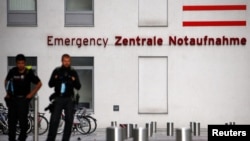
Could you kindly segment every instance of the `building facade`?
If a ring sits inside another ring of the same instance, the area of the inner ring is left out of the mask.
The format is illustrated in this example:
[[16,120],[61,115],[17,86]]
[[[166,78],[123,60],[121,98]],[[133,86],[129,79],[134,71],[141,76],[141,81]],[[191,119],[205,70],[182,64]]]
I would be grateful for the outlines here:
[[[97,119],[99,128],[109,127],[112,120],[121,123],[133,123],[143,127],[146,122],[157,121],[159,127],[165,127],[168,121],[174,122],[176,126],[189,126],[189,122],[194,121],[200,122],[202,127],[206,128],[208,124],[222,124],[232,121],[241,124],[246,124],[250,123],[249,101],[250,97],[250,54],[249,6],[250,2],[245,0],[193,0],[184,0],[180,1],[166,0],[55,0],[25,0],[20,3],[18,0],[0,0],[0,38],[1,48],[0,57],[1,67],[0,80],[4,81],[9,68],[15,65],[14,58],[17,53],[24,53],[28,58],[28,62],[40,77],[44,84],[38,94],[39,98],[39,109],[42,113],[49,102],[48,98],[53,91],[47,84],[53,69],[61,64],[60,60],[62,54],[67,53],[72,56],[72,65],[78,72],[81,79],[82,88],[79,92],[80,96],[80,105],[88,108],[88,112],[92,112]],[[4,103],[5,88],[0,86],[1,96],[0,100]],[[48,118],[50,113],[46,112]]]

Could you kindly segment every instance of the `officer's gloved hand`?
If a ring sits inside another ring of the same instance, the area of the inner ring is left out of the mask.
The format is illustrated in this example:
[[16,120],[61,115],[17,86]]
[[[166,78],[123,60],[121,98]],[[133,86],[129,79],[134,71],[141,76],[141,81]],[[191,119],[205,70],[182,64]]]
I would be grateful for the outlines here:
[[56,95],[55,93],[52,93],[49,98],[49,99],[51,102],[55,99]]
[[48,109],[50,113],[52,113],[54,109],[54,101],[48,105],[44,110],[47,111]]

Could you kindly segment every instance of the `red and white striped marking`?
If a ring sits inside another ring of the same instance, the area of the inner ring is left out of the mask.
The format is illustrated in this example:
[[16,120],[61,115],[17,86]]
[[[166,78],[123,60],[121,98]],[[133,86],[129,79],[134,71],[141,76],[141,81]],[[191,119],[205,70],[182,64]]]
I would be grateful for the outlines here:
[[[210,1],[208,4],[208,0],[199,0],[199,3],[195,2],[197,3],[192,4],[192,1],[193,0],[186,0],[182,7],[183,15],[183,20],[182,24],[184,27],[193,26],[246,26],[247,24],[247,20],[246,22],[247,16],[247,6],[246,2],[236,3],[237,1],[232,2],[232,1],[228,0],[228,2],[224,1],[225,2],[219,4],[220,0],[216,2],[211,3]],[[191,1],[190,3],[187,2]]]

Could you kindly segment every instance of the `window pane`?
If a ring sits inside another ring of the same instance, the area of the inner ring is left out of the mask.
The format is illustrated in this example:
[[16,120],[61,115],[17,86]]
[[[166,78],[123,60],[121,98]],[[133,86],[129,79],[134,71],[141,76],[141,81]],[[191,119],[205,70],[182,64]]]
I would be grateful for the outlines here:
[[93,66],[94,65],[93,62],[94,64],[93,57],[72,57],[71,60],[71,65],[74,66]]
[[92,97],[93,93],[93,70],[83,69],[85,70],[76,70],[79,76],[79,77],[82,87],[79,91],[80,98],[79,101],[79,105],[80,107],[84,107],[90,109],[94,110],[93,109],[93,101]]
[[92,0],[66,0],[66,11],[92,11]]
[[168,106],[167,99],[167,69],[167,57],[139,57],[139,113],[143,114],[146,113],[158,113],[160,114],[167,113]]
[[[26,65],[35,66],[33,67],[37,66],[37,57],[34,57],[26,56]],[[15,57],[8,57],[8,66],[16,66],[16,62]]]
[[36,4],[36,0],[9,0],[9,10],[36,10],[35,6]]
[[167,0],[139,0],[139,26],[167,26],[167,16],[168,18],[167,9]]
[[84,107],[88,109],[88,111],[94,111],[94,88],[93,81],[94,73],[93,75],[94,65],[94,58],[92,57],[71,57],[71,64],[72,66],[77,72],[82,86],[80,90],[78,91],[80,96],[79,103],[78,107]]

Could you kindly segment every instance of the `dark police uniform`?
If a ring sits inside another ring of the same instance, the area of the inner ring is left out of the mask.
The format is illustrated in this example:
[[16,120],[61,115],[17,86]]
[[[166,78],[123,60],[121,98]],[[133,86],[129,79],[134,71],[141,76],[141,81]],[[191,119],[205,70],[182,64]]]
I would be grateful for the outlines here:
[[28,120],[29,104],[31,99],[27,99],[26,96],[30,93],[31,87],[31,83],[36,84],[40,83],[40,79],[34,73],[32,69],[28,69],[26,68],[24,72],[22,73],[21,74],[16,66],[9,71],[7,75],[6,80],[8,83],[9,87],[7,88],[7,92],[10,97],[7,101],[8,110],[8,114],[9,136],[9,141],[15,141],[16,135],[16,127],[18,120],[21,130],[19,137],[19,141],[24,141],[27,137],[26,130],[27,132],[28,124]]
[[[74,89],[80,90],[81,86],[77,72],[72,68],[71,67],[67,68],[66,68],[62,66],[61,67],[57,67],[52,73],[51,77],[49,81],[49,87],[54,87],[54,92],[55,90],[54,97],[54,107],[51,112],[50,123],[49,131],[47,141],[55,141],[56,136],[61,114],[62,114],[62,110],[64,110],[65,118],[65,124],[63,136],[62,140],[65,141],[69,141],[70,136],[73,122],[74,114],[74,103],[73,99],[74,95]],[[63,82],[65,85],[65,89],[63,92],[61,91],[62,85]],[[76,80],[72,80],[72,77],[76,78],[74,79]]]

